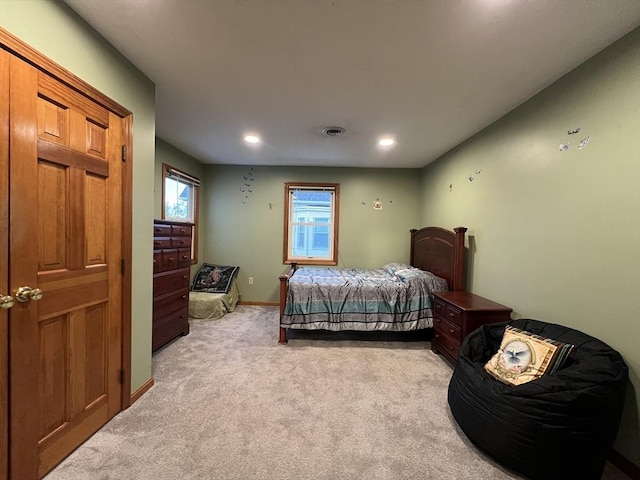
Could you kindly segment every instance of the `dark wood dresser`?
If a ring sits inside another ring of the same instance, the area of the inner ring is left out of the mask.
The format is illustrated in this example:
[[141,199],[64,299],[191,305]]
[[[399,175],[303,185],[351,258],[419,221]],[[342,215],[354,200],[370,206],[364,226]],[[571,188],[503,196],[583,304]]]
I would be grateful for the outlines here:
[[485,324],[509,321],[512,309],[469,292],[459,291],[445,291],[441,292],[434,292],[434,335],[431,342],[431,348],[433,352],[442,354],[444,358],[453,364],[457,361],[459,351],[462,340],[472,331]]
[[188,311],[191,257],[192,224],[181,222],[161,220],[154,220],[153,290],[153,309],[152,350],[155,351],[179,335],[189,334]]

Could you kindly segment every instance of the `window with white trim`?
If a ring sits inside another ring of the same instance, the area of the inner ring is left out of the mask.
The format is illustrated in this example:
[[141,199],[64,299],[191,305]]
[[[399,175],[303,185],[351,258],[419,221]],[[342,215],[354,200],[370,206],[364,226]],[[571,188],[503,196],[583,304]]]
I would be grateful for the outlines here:
[[339,200],[339,184],[311,183],[285,183],[285,204],[284,263],[292,263],[326,265],[337,265],[338,253],[338,222]]
[[189,222],[194,225],[192,231],[191,253],[192,263],[197,263],[198,241],[198,201],[200,180],[196,177],[163,163],[163,187],[162,196],[163,208],[162,219]]

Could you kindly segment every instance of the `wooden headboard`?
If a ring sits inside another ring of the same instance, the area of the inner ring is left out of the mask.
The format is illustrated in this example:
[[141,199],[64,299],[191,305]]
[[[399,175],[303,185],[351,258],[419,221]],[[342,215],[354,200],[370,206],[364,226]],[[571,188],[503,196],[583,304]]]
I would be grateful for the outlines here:
[[419,230],[411,229],[410,265],[431,272],[447,281],[450,291],[460,291],[465,290],[465,276],[464,253],[465,233],[468,229],[464,227],[457,227],[452,231],[438,227],[426,227]]

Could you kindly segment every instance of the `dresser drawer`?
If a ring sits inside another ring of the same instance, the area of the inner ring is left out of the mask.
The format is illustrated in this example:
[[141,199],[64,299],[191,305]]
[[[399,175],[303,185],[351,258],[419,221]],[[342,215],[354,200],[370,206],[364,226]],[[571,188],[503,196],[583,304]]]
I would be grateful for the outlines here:
[[174,236],[191,236],[191,227],[187,226],[180,226],[172,225],[171,228],[171,235]]
[[154,297],[158,297],[167,293],[183,289],[188,289],[190,280],[189,272],[189,268],[182,268],[182,269],[156,274],[153,281],[153,287]]
[[188,307],[170,313],[159,318],[153,322],[152,345],[152,350],[156,350],[169,341],[179,335],[185,335],[189,333],[188,312]]
[[154,224],[154,237],[159,236],[164,236],[169,237],[171,234],[171,227],[168,225],[164,225]]
[[437,332],[449,336],[453,340],[458,343],[460,343],[462,339],[462,332],[461,327],[439,317],[434,317],[434,326]]
[[187,288],[182,290],[154,298],[153,307],[153,319],[156,320],[162,316],[185,307],[185,305],[188,309],[188,297],[189,293]]
[[161,251],[157,250],[154,250],[153,255],[153,273],[157,273],[162,271],[162,267],[161,263],[162,259],[161,258]]
[[183,267],[192,265],[191,264],[191,251],[190,247],[185,249],[179,249],[178,252],[178,267]]
[[157,250],[165,248],[170,248],[171,246],[171,237],[154,237],[153,244],[154,251],[155,250]]
[[178,249],[167,249],[162,251],[161,258],[161,267],[162,271],[171,270],[177,268],[178,264]]
[[174,248],[189,248],[191,245],[191,238],[190,236],[188,237],[171,237],[171,247]]

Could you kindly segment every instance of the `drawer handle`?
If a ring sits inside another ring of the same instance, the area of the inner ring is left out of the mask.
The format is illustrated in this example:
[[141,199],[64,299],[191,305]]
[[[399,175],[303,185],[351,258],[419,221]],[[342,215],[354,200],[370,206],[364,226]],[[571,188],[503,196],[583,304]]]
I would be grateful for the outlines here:
[[157,260],[154,258],[153,261],[154,265],[155,264]]
[[454,313],[449,312],[449,316],[452,317],[456,316],[455,315]]
[[185,317],[184,313],[183,315],[180,316],[181,319],[184,319]]
[[450,329],[450,333],[453,334],[455,333],[454,329]]
[[185,299],[187,298],[187,295],[184,295],[180,298]]
[[454,349],[454,347],[452,346],[447,347],[449,348],[449,350],[453,351]]
[[190,256],[184,255],[183,255],[182,259],[188,259],[189,257]]
[[176,257],[169,257],[169,261],[173,261],[175,258]]
[[184,279],[187,279],[187,276],[185,275],[184,274],[182,278]]
[[156,245],[160,245],[161,243],[161,241],[156,241],[154,242]]

